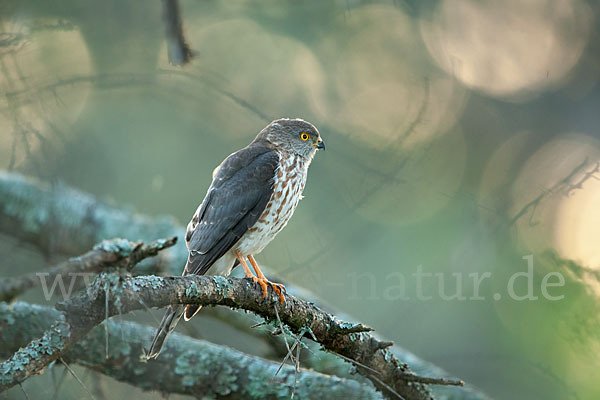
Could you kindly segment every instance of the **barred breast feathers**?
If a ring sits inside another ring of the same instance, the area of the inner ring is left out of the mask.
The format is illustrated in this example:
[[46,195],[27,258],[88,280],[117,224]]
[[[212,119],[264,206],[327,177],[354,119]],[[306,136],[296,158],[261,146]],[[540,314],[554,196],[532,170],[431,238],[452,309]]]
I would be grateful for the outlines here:
[[240,240],[238,248],[242,254],[257,254],[261,252],[287,224],[296,209],[306,182],[308,161],[293,155],[280,153],[280,162],[273,179],[273,192],[263,212],[257,221]]

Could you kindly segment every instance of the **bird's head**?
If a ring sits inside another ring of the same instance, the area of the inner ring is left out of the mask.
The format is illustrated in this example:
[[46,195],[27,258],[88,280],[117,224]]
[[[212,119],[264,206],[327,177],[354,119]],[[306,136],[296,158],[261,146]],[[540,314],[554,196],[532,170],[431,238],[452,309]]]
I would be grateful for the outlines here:
[[325,145],[316,127],[310,123],[300,119],[279,119],[272,122],[259,133],[256,140],[263,140],[267,142],[275,148],[286,152],[298,155],[304,158],[312,159],[318,149],[325,149]]

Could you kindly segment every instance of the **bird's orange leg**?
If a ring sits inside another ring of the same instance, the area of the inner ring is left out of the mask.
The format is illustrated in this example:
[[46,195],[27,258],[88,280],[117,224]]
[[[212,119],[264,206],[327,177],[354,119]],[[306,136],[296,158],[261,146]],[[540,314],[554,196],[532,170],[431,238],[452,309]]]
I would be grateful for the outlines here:
[[239,251],[235,251],[236,256],[240,262],[244,271],[246,278],[251,278],[255,282],[256,282],[261,286],[263,293],[263,299],[267,296],[268,291],[267,286],[267,281],[266,283],[263,275],[263,279],[257,278],[250,270],[243,255]]
[[283,293],[285,293],[285,288],[283,285],[271,282],[265,276],[260,269],[253,256],[248,254],[248,258],[252,266],[256,273],[258,280],[263,282],[271,286],[276,294],[280,297],[280,303],[284,303],[285,299]]

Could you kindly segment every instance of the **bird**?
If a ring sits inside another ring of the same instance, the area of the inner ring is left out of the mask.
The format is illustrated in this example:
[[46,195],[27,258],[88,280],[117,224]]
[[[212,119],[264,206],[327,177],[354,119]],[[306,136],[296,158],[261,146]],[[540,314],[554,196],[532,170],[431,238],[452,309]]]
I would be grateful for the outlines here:
[[[278,295],[281,302],[285,301],[283,285],[269,281],[261,271],[254,257],[262,251],[288,223],[300,200],[306,183],[308,169],[317,151],[326,147],[316,126],[305,120],[282,118],[273,121],[261,130],[249,145],[231,154],[213,171],[211,184],[204,198],[187,226],[185,240],[189,255],[182,275],[214,275],[227,276],[240,264],[246,276],[261,287],[263,299],[267,296],[269,286]],[[168,336],[174,329],[181,317],[187,322],[201,309],[201,305],[183,305],[175,304],[168,307],[146,355],[147,359],[156,358],[161,351]],[[254,269],[255,275],[249,269],[246,257]]]

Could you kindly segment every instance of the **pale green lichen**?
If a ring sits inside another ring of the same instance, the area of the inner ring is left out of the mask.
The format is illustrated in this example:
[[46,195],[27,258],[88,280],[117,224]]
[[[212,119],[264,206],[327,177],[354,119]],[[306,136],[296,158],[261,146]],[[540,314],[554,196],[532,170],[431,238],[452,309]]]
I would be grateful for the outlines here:
[[204,366],[200,365],[199,354],[189,351],[181,354],[176,360],[175,373],[182,376],[181,381],[184,386],[193,386],[196,380],[197,376],[200,372],[199,372]]
[[24,371],[27,366],[34,360],[39,360],[44,356],[54,354],[63,350],[65,342],[69,334],[69,326],[65,323],[59,320],[52,328],[48,330],[39,338],[33,341],[25,347],[14,353],[11,358],[2,363],[2,369],[0,372],[0,385],[5,385],[11,383],[14,379],[15,374],[19,371]]
[[[279,373],[275,379],[278,383],[273,383],[273,378],[277,371],[276,367],[266,368],[257,363],[251,363],[248,367],[248,374],[249,382],[245,388],[248,393],[249,398],[258,400],[276,398],[290,398],[294,382],[293,374],[289,375],[288,371],[289,367],[285,367]],[[302,396],[297,397],[302,398]]]
[[190,387],[195,385],[196,379],[196,378],[190,375],[187,375],[183,377],[181,381],[184,386]]
[[38,233],[43,225],[47,224],[50,214],[47,207],[39,207],[40,199],[45,193],[37,186],[35,181],[21,176],[5,172],[0,173],[0,191],[3,195],[2,212],[7,215],[13,217],[18,218],[21,222],[22,229],[27,232]]
[[252,362],[247,368],[249,383],[243,388],[247,393],[246,398],[255,399],[291,398],[293,392],[295,399],[305,399],[322,397],[340,399],[350,397],[360,398],[362,393],[364,398],[380,398],[372,389],[353,381],[346,380],[331,376],[327,380],[323,380],[318,376],[303,373],[295,374],[293,366],[285,366],[275,375],[278,365],[266,367],[260,364]]
[[112,295],[113,302],[115,305],[119,313],[121,313],[123,308],[121,297],[123,293],[123,288],[121,285],[117,284],[117,285],[112,286],[110,290]]
[[[80,340],[69,350],[69,354],[78,354],[85,353],[88,360],[94,361],[107,359],[112,360],[122,360],[114,365],[121,365],[126,360],[130,359],[135,344],[123,339],[128,337],[128,322],[117,322],[109,320],[108,339],[108,350],[105,345],[106,333],[104,323],[95,328],[84,338]],[[93,366],[93,362],[87,364]]]
[[[113,358],[117,358],[126,357],[130,356],[132,351],[131,344],[123,339],[118,341],[111,341],[109,344],[110,353],[109,351],[109,357]],[[123,333],[122,328],[122,324],[117,323],[109,320],[110,321],[104,321],[104,324],[108,322],[109,332],[117,332],[121,331],[121,335]]]
[[193,279],[190,284],[191,285],[187,287],[185,291],[185,294],[187,297],[198,296],[200,293],[199,289],[195,281]]
[[309,333],[313,341],[318,342],[318,341],[314,333],[310,327],[311,326],[306,325],[301,328],[299,332],[299,337],[303,337],[306,333]]
[[219,295],[224,296],[230,288],[230,283],[226,277],[220,276],[215,276],[211,279],[216,283],[217,287],[217,292]]
[[387,350],[384,350],[383,352],[384,360],[389,363],[390,362],[391,362],[393,357],[391,352]]
[[131,286],[134,291],[137,292],[144,288],[158,289],[162,287],[164,283],[163,279],[159,277],[152,275],[146,276],[136,277],[135,280],[131,281]]
[[176,360],[175,374],[181,375],[181,383],[185,386],[193,386],[200,381],[211,381],[210,388],[212,392],[203,394],[208,397],[217,397],[211,395],[226,396],[238,390],[236,370],[227,363],[224,363],[222,359],[227,354],[220,354],[213,352],[199,352],[189,351],[181,354]]
[[104,240],[94,246],[94,250],[108,252],[117,254],[122,257],[126,257],[130,255],[136,247],[136,244],[125,239],[119,238],[114,238],[116,239]]
[[13,308],[12,306],[6,303],[2,302],[0,302],[0,320],[3,321],[9,325],[13,325],[15,322],[15,320],[12,314]]
[[120,313],[122,309],[122,304],[121,297],[125,294],[124,290],[126,286],[125,282],[119,274],[120,273],[108,272],[101,272],[87,289],[87,295],[91,298],[96,298],[103,291],[105,296],[109,296],[111,301],[112,301]]
[[337,321],[337,329],[338,329],[342,331],[350,331],[365,328],[359,323],[353,323],[341,321]]
[[157,248],[160,249],[164,248],[168,241],[167,239],[159,239],[155,241],[155,243]]

